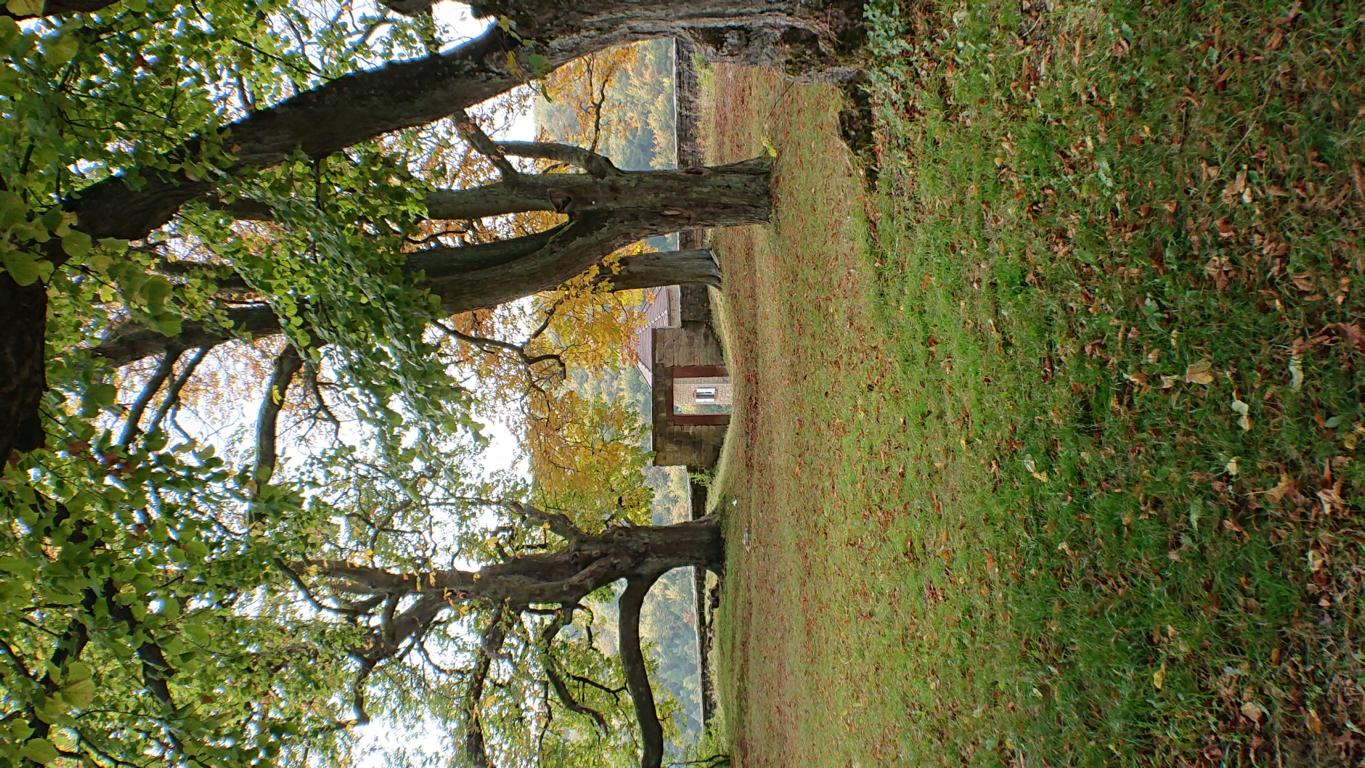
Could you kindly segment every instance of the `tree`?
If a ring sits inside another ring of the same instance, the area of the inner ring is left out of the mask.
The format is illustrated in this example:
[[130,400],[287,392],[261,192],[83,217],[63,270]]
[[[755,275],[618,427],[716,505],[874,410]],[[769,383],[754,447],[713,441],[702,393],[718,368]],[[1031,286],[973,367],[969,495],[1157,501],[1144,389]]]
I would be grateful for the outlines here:
[[[106,166],[106,177],[68,194],[55,179],[43,179],[26,191],[11,190],[6,216],[27,226],[12,242],[16,249],[0,282],[0,305],[5,306],[5,333],[0,338],[0,359],[18,374],[6,385],[0,417],[0,434],[15,436],[0,444],[0,453],[28,449],[42,441],[37,404],[45,387],[40,343],[46,321],[46,297],[38,277],[88,255],[91,240],[136,240],[167,224],[185,204],[208,197],[223,185],[212,178],[230,178],[278,165],[298,154],[315,161],[387,133],[423,125],[451,115],[517,86],[530,74],[548,71],[578,57],[610,46],[650,37],[691,35],[714,56],[765,63],[796,54],[805,65],[818,60],[812,51],[847,49],[859,30],[853,9],[843,5],[757,2],[626,3],[621,0],[597,0],[569,6],[531,2],[486,2],[473,5],[480,15],[496,15],[502,21],[478,37],[446,52],[343,75],[219,126],[206,119],[183,126],[184,141],[159,141],[164,150],[130,167]],[[92,67],[103,65],[94,54],[79,56],[80,37],[89,36],[80,16],[37,60],[51,71],[88,58]],[[1,33],[7,43],[29,46],[28,37],[11,22]],[[238,15],[246,36],[269,5],[252,14]],[[128,17],[124,13],[96,32],[103,36]],[[149,75],[160,78],[167,66],[160,61]],[[135,49],[123,54],[147,60]],[[146,84],[136,74],[129,85]]]
[[[433,219],[461,220],[561,208],[570,219],[543,232],[475,245],[429,247],[402,254],[401,273],[437,299],[441,313],[450,314],[493,306],[551,289],[596,264],[613,251],[649,236],[670,233],[681,228],[725,226],[766,221],[769,211],[767,158],[721,166],[674,171],[619,171],[601,156],[580,149],[545,143],[497,144],[503,152],[568,156],[600,170],[600,176],[589,173],[531,174],[518,172],[511,179],[472,189],[431,191],[426,198],[427,215]],[[216,328],[197,322],[186,323],[182,332],[168,337],[162,328],[135,321],[121,323],[93,349],[117,366],[172,348],[209,347],[239,335],[252,338],[281,332],[281,320],[265,301],[241,305],[239,292],[250,287],[237,275],[216,284],[235,294],[236,305],[224,309],[228,322]],[[709,251],[640,254],[623,261],[618,272],[601,276],[619,290],[690,282],[717,282],[718,269]],[[191,262],[160,265],[178,278],[194,277],[196,272],[211,281],[220,268]],[[234,208],[242,216],[268,216],[269,212],[249,203]]]
[[[550,509],[524,481],[481,471],[477,380],[448,348],[449,340],[513,353],[528,370],[544,364],[536,347],[476,337],[450,315],[545,290],[589,269],[616,287],[715,277],[709,253],[631,256],[615,270],[595,266],[615,250],[651,233],[761,221],[768,215],[767,160],[677,171],[622,172],[598,153],[566,145],[494,143],[467,110],[575,57],[621,42],[664,34],[692,34],[716,56],[757,61],[845,49],[856,26],[840,7],[786,3],[481,3],[476,8],[501,20],[473,40],[445,50],[433,18],[341,4],[161,2],[12,3],[1,20],[0,265],[0,451],[0,541],[0,757],[18,763],[240,765],[307,762],[355,749],[354,730],[379,709],[388,717],[460,724],[469,761],[486,765],[538,754],[581,765],[591,754],[634,752],[626,717],[638,722],[643,765],[659,765],[662,731],[639,646],[639,603],[660,572],[678,566],[718,567],[722,548],[714,520],[660,528],[608,520],[600,508]],[[196,379],[265,353],[253,430],[238,441],[212,437],[238,404],[210,393],[188,414]],[[601,599],[621,581],[619,670],[594,640],[593,599]],[[518,157],[578,168],[536,171]],[[227,338],[258,340],[256,347],[218,348]],[[290,420],[323,436],[299,437],[284,428]]]

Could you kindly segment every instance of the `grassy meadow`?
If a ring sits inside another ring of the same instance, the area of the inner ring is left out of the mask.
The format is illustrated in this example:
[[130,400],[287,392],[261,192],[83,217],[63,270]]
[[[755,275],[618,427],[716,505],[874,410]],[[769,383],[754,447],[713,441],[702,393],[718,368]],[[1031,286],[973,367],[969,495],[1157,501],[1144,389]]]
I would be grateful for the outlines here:
[[726,516],[728,565],[718,629],[720,680],[732,758],[737,766],[1358,765],[1365,757],[1365,532],[1361,515],[1365,306],[1360,297],[1365,244],[1365,20],[1352,4],[981,2],[872,3],[868,93],[875,111],[877,178],[870,188],[838,135],[839,93],[828,86],[794,85],[763,71],[718,67],[709,74],[710,158],[721,162],[776,151],[776,208],[771,226],[715,233],[726,279],[722,316],[739,403],[711,500]]

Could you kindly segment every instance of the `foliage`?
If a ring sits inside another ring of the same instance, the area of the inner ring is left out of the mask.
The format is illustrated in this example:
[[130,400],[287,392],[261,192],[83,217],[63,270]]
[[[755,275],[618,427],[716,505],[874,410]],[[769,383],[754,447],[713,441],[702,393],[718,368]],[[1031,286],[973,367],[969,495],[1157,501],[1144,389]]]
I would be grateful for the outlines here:
[[[399,637],[390,624],[422,600],[406,594],[362,594],[326,569],[340,563],[407,574],[502,563],[562,545],[564,537],[512,511],[534,492],[519,476],[484,471],[479,413],[528,398],[550,379],[544,361],[589,368],[617,361],[631,325],[619,296],[604,294],[587,275],[535,307],[512,307],[450,319],[405,260],[423,246],[471,246],[540,231],[561,221],[541,213],[441,223],[426,220],[428,191],[497,183],[497,163],[471,149],[450,120],[390,133],[322,158],[295,152],[265,168],[245,169],[221,126],[263,118],[278,103],[384,61],[422,58],[452,37],[428,16],[404,17],[369,3],[123,1],[102,10],[24,22],[0,14],[0,277],[25,287],[42,281],[47,294],[46,447],[7,461],[0,487],[0,763],[70,765],[299,765],[359,760],[366,722],[434,725],[442,740],[479,730],[497,763],[624,764],[635,760],[634,719],[618,662],[596,644],[584,609],[503,616],[503,606],[449,598],[419,633]],[[552,490],[595,533],[613,495],[638,518],[649,502],[637,472],[644,460],[638,420],[600,402],[575,400],[554,414],[583,407],[588,416],[557,431],[582,448]],[[69,210],[92,185],[115,177],[134,195],[171,178],[211,190],[142,240],[92,239]],[[137,325],[168,338],[231,325],[246,307],[265,308],[285,337],[170,350],[116,372],[90,345]],[[555,313],[528,345],[491,345],[479,335],[522,331]],[[515,102],[503,98],[475,114],[490,123],[508,120]],[[484,695],[463,699],[480,664],[489,683]],[[571,698],[551,692],[554,674],[574,682]],[[581,481],[587,471],[603,477],[601,489]],[[497,634],[499,650],[480,641]]]
[[546,77],[542,98],[537,104],[537,127],[547,136],[598,148],[624,170],[671,166],[674,153],[672,43],[668,40],[655,40],[615,48],[579,59]]

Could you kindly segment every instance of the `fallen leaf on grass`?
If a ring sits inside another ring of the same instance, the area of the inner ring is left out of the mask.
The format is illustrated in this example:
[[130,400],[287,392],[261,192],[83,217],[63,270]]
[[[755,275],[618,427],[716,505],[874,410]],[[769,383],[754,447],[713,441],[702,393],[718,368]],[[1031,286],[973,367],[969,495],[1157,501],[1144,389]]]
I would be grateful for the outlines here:
[[1287,474],[1282,473],[1278,484],[1265,492],[1266,498],[1272,502],[1278,503],[1289,494],[1296,489],[1296,482]]
[[1212,385],[1214,378],[1212,371],[1212,363],[1207,359],[1203,359],[1195,363],[1189,365],[1185,373],[1185,382],[1203,385]]
[[1239,415],[1238,423],[1243,431],[1250,431],[1252,424],[1251,420],[1249,417],[1249,405],[1245,402],[1235,397],[1231,405],[1233,411]]

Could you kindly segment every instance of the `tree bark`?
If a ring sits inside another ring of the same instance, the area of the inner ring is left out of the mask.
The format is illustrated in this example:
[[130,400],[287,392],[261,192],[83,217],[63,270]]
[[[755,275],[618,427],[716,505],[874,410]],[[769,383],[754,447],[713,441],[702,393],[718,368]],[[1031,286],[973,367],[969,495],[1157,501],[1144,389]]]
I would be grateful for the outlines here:
[[[183,171],[160,170],[203,159],[231,174],[277,165],[296,150],[317,159],[386,133],[429,123],[506,91],[547,70],[606,47],[653,37],[690,36],[711,57],[751,63],[787,63],[789,67],[815,69],[855,48],[862,35],[860,3],[855,0],[585,0],[571,4],[550,0],[486,0],[472,4],[477,16],[500,16],[505,24],[492,25],[484,34],[445,53],[391,64],[338,78],[219,129],[210,143],[197,136],[148,167],[113,176],[89,186],[64,202],[63,207],[76,215],[76,227],[94,238],[140,239],[169,221],[184,204],[213,193],[214,183]],[[0,408],[0,434],[17,436],[0,441],[0,461],[12,450],[34,448],[33,425],[38,424],[37,405],[45,388],[43,351],[30,340],[45,337],[46,293],[20,290],[0,282],[0,303],[25,303],[20,323],[0,328],[0,359],[24,375],[6,385],[7,404]],[[58,244],[49,244],[46,255],[59,268],[68,258]],[[206,151],[206,146],[222,147],[226,160]]]
[[16,20],[22,20],[80,13],[90,13],[101,10],[117,2],[119,0],[46,0],[38,13],[17,13],[11,10],[4,4],[0,4],[0,16],[6,16]]
[[620,272],[600,276],[599,280],[609,285],[612,290],[626,290],[656,287],[668,285],[699,284],[720,287],[722,276],[714,253],[709,247],[693,250],[644,253],[622,260]]
[[[486,630],[482,652],[494,653],[504,636],[498,628],[504,611],[517,612],[550,603],[570,612],[590,593],[624,578],[627,586],[618,606],[623,670],[642,734],[642,768],[660,768],[663,752],[663,735],[640,644],[639,620],[643,599],[658,578],[674,568],[691,566],[719,570],[724,558],[724,545],[719,524],[711,517],[665,526],[612,527],[596,535],[579,530],[565,516],[513,505],[531,518],[542,520],[565,539],[565,546],[556,551],[527,554],[474,571],[451,569],[401,573],[338,561],[310,561],[298,564],[297,571],[314,573],[337,592],[384,600],[395,606],[400,599],[416,597],[402,613],[387,612],[372,629],[368,644],[357,654],[371,665],[383,659],[426,630],[445,611],[464,602],[477,602],[495,609],[491,644]],[[479,656],[463,708],[477,715],[486,670]],[[466,755],[476,766],[484,756],[482,728],[475,717],[466,733]]]
[[0,273],[0,372],[0,447],[0,470],[12,453],[33,450],[43,445],[44,435],[39,410],[42,395],[46,388],[44,342],[47,289],[40,283],[20,287],[6,274]]
[[530,554],[486,566],[480,570],[442,569],[417,573],[394,573],[378,568],[335,561],[312,561],[302,564],[298,570],[314,570],[341,591],[354,594],[419,596],[432,598],[438,607],[449,607],[451,601],[474,600],[493,605],[505,603],[519,610],[534,604],[574,604],[593,591],[621,579],[661,574],[678,567],[698,566],[717,570],[723,561],[723,542],[719,526],[713,518],[706,518],[665,526],[633,526],[609,528],[600,534],[577,533],[564,548],[556,551]]
[[[442,311],[451,314],[488,307],[553,288],[590,267],[614,250],[647,237],[701,227],[716,227],[765,222],[770,214],[769,158],[763,157],[692,173],[672,171],[627,172],[602,180],[586,174],[569,174],[572,189],[590,192],[581,202],[586,210],[571,214],[570,221],[548,231],[520,238],[472,246],[430,249],[412,254],[405,269],[425,275],[421,284],[440,298]],[[95,353],[117,366],[165,351],[168,347],[189,348],[215,345],[236,336],[254,338],[280,333],[281,324],[269,306],[259,305],[229,309],[230,330],[186,322],[180,336],[170,337],[133,321],[119,327],[95,347]],[[677,260],[657,254],[626,267],[619,276],[606,276],[617,290],[694,281],[712,283],[719,280],[718,268],[702,251],[683,252]],[[450,206],[429,212],[444,215],[453,212]],[[537,176],[525,179],[540,184]]]

